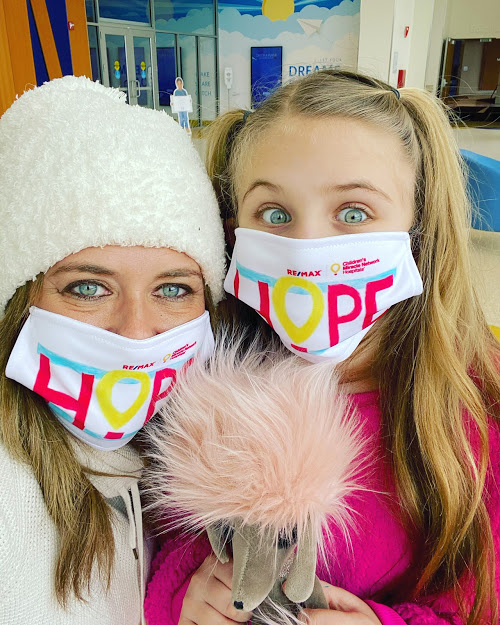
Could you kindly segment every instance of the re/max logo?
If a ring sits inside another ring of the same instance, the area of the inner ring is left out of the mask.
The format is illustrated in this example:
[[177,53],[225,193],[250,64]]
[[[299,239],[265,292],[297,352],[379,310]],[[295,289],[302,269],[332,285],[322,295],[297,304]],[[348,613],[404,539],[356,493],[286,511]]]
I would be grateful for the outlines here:
[[321,276],[321,270],[303,271],[299,271],[288,269],[287,270],[287,275],[290,275],[299,277],[312,277]]

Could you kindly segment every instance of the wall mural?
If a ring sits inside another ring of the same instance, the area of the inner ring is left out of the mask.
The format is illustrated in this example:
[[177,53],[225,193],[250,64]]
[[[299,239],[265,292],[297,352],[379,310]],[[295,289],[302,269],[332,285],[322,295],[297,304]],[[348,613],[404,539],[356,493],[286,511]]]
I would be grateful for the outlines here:
[[[324,67],[341,67],[356,70],[359,38],[360,0],[218,0],[219,50],[219,90],[221,111],[236,107],[249,108],[259,102],[277,82],[285,82]],[[213,3],[209,0],[203,2],[155,0],[156,27],[166,31],[214,35]],[[212,97],[215,92],[213,71],[209,68],[200,68],[203,72],[200,99]],[[182,73],[186,81],[191,71],[196,72],[195,52],[186,48],[183,57]],[[214,99],[210,118],[215,117],[215,103]],[[196,103],[199,95],[191,88]],[[252,65],[254,72],[254,88],[252,91]],[[275,75],[279,68],[280,76]]]
[[[279,62],[278,53],[282,55],[281,80],[286,82],[296,77],[308,74],[320,68],[335,67],[355,69],[357,65],[359,34],[360,0],[263,0],[244,0],[236,1],[219,0],[219,42],[220,92],[221,110],[236,107],[248,108],[258,103],[260,96],[267,94],[271,85],[259,82],[259,77],[267,73],[271,78]],[[229,89],[224,78],[227,67],[233,71]],[[254,88],[252,93],[252,65],[254,70]],[[269,66],[266,70],[266,57]]]

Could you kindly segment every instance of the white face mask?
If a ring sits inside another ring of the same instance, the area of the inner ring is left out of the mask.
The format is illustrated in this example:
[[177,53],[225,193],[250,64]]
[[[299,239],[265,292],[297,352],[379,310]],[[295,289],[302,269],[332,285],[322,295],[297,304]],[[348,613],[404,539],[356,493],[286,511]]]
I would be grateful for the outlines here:
[[225,290],[255,309],[273,328],[289,350],[311,362],[320,362],[327,359],[337,364],[349,357],[373,324],[391,305],[423,292],[422,282],[412,255],[408,232],[379,232],[336,236],[318,239],[294,239],[250,229],[238,228],[230,267],[224,284]]
[[188,366],[193,357],[207,359],[213,351],[214,341],[208,312],[187,323],[145,340],[130,339],[97,327],[37,308],[32,307],[10,356],[6,369],[6,376],[22,384],[44,398],[57,418],[73,435],[97,449],[113,450],[125,445],[164,404],[179,371],[184,366]]

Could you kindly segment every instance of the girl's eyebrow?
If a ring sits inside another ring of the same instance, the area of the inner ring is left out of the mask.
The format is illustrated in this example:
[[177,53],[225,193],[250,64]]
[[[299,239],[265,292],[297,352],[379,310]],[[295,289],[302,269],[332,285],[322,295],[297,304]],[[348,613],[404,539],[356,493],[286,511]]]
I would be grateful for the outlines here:
[[[381,196],[386,200],[391,201],[391,198],[380,188],[365,180],[359,179],[343,184],[334,184],[324,187],[324,191],[327,193],[334,192],[346,192],[359,189],[363,189],[377,194]],[[248,194],[257,188],[264,187],[271,191],[277,192],[282,191],[282,187],[266,180],[258,179],[252,183],[243,196],[242,201],[244,201]]]
[[282,187],[265,180],[257,179],[250,186],[245,193],[241,201],[244,201],[248,194],[249,194],[254,190],[259,187],[264,187],[272,191],[278,192],[282,190]]
[[363,189],[380,195],[386,199],[386,200],[391,201],[390,196],[385,193],[382,189],[365,180],[355,180],[348,183],[342,184],[329,185],[324,188],[325,192],[330,192],[334,191],[339,192],[347,192],[352,190]]

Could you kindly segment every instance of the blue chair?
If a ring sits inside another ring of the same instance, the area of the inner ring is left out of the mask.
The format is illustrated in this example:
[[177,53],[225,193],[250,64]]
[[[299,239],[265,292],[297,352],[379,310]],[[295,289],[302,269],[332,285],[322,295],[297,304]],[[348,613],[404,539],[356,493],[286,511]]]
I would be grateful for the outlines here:
[[479,230],[486,230],[500,232],[500,161],[475,153],[471,151],[462,149],[461,152],[469,171],[468,188],[469,194],[480,211],[473,214],[472,227]]

